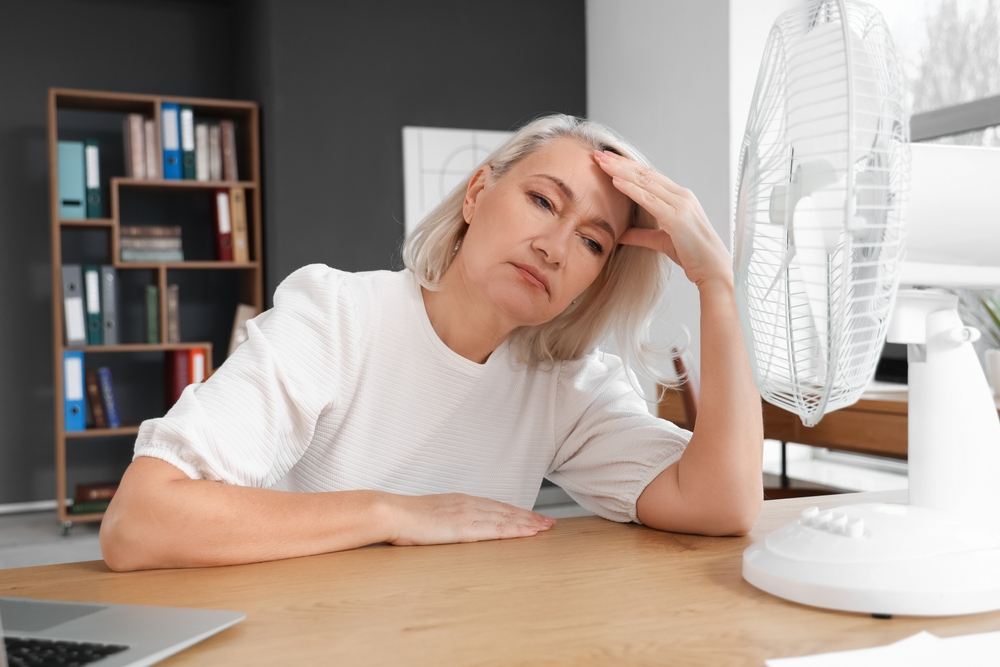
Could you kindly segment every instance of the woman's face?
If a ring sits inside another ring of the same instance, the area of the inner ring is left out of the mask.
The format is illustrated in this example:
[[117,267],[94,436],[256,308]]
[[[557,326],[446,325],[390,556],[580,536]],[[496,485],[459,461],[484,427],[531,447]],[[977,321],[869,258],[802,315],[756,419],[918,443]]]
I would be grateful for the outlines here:
[[475,174],[470,183],[462,210],[469,227],[456,260],[462,262],[465,275],[472,287],[492,301],[512,327],[542,324],[559,315],[595,280],[628,224],[630,201],[612,185],[611,180],[595,162],[591,149],[572,138],[559,138],[518,162],[501,178],[495,178],[486,166]]

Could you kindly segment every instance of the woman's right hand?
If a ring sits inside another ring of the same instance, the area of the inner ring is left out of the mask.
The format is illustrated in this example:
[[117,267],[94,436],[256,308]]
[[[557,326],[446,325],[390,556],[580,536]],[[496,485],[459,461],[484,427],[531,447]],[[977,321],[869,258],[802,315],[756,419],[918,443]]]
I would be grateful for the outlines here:
[[482,541],[532,536],[553,526],[556,519],[493,500],[457,493],[437,495],[411,496],[392,495],[390,503],[392,515],[393,535],[387,541],[395,545],[424,545]]

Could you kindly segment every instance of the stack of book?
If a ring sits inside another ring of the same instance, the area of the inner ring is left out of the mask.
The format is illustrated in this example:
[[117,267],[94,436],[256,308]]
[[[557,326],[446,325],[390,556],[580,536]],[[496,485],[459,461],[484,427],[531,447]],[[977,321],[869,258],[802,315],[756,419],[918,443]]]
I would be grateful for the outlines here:
[[101,218],[103,214],[103,201],[102,197],[99,164],[99,148],[97,140],[88,140],[84,142],[76,141],[58,141],[59,210],[61,219]]
[[118,488],[120,482],[113,481],[107,482],[84,484],[78,484],[76,488],[75,500],[68,510],[72,514],[85,514],[101,512],[105,511]]
[[157,135],[154,121],[137,114],[129,114],[124,122],[126,176],[137,179],[160,179],[162,162],[162,178],[170,180],[238,181],[238,174],[235,124],[229,119],[217,123],[195,122],[193,108],[189,105],[163,103],[161,107],[161,132]]
[[115,268],[109,265],[90,265],[68,264],[62,266],[63,319],[67,346],[100,345],[118,345],[117,322],[117,273]]
[[146,225],[128,226],[124,225],[120,227],[121,235],[121,261],[184,261],[182,245],[181,230],[180,226],[164,226]]

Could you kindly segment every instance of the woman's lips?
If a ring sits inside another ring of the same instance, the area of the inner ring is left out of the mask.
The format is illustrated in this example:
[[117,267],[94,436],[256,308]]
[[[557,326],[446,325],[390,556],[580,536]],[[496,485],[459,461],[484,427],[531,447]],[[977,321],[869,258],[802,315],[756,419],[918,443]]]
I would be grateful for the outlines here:
[[547,294],[549,291],[549,284],[547,278],[539,271],[530,265],[514,263],[512,264],[525,279],[525,280],[537,288],[544,290]]

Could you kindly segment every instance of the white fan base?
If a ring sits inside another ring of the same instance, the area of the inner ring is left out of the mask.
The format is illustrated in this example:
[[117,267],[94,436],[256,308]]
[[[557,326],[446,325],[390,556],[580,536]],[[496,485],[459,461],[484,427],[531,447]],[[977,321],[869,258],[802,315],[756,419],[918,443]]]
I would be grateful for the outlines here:
[[744,551],[742,576],[751,584],[773,595],[803,604],[831,609],[886,615],[943,616],[984,612],[1000,609],[1000,537],[993,528],[954,513],[910,505],[875,503],[842,506],[828,512],[808,508],[801,518],[780,528]]

